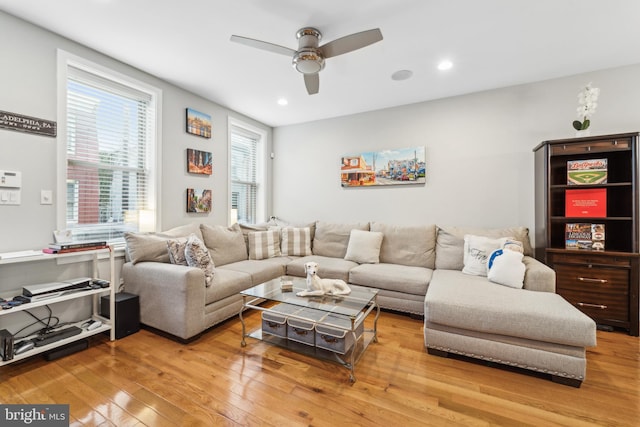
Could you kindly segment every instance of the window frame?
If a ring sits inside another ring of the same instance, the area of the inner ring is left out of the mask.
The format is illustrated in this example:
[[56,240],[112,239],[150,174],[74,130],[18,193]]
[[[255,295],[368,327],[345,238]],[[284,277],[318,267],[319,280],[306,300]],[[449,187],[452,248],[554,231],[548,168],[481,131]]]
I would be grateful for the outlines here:
[[232,135],[234,127],[256,134],[259,138],[256,149],[256,207],[255,222],[257,223],[266,221],[267,216],[267,198],[266,194],[267,182],[267,168],[266,155],[268,144],[268,132],[264,129],[257,127],[246,122],[232,117],[228,117],[228,133],[227,138],[228,142],[227,146],[228,150],[228,174],[227,221],[228,225],[232,225],[235,221],[232,215],[232,162],[231,158],[232,154]]
[[[65,51],[58,48],[57,53],[57,93],[58,97],[57,114],[57,153],[56,196],[56,226],[59,231],[67,228],[67,139],[68,135],[67,124],[67,82],[69,77],[68,68],[73,67],[98,76],[149,94],[155,109],[155,123],[150,130],[152,143],[147,145],[147,167],[149,171],[148,182],[148,210],[153,214],[144,216],[147,223],[143,225],[144,229],[139,231],[156,231],[157,225],[161,223],[160,210],[161,203],[160,194],[160,178],[162,174],[161,166],[162,140],[161,136],[162,110],[162,91],[158,88],[132,77]],[[115,244],[124,243],[124,239],[115,239],[109,242]]]

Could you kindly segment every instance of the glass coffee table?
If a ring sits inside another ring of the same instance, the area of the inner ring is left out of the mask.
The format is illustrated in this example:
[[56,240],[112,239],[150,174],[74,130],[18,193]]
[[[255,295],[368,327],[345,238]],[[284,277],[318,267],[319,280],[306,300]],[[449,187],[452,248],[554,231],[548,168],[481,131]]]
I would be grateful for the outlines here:
[[[371,342],[377,342],[377,323],[380,313],[380,308],[377,302],[377,290],[350,284],[351,294],[336,296],[331,295],[298,297],[296,293],[306,289],[306,278],[284,276],[261,284],[241,292],[243,303],[239,316],[242,326],[242,335],[241,346],[246,347],[245,337],[250,337],[317,358],[338,363],[349,370],[351,383],[356,381],[354,370],[355,365]],[[247,334],[243,313],[247,308],[262,311],[262,327]],[[375,309],[375,315],[372,329],[364,328],[364,321]],[[284,291],[280,288],[284,282],[294,285],[292,291]],[[268,300],[273,304],[263,304]]]

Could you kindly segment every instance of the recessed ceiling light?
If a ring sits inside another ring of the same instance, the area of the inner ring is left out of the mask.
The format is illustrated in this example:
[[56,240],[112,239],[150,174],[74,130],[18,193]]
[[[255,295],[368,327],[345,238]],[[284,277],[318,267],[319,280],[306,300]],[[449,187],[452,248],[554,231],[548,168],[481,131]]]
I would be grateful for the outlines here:
[[277,102],[279,106],[284,106],[288,105],[288,100],[284,98],[279,98]]
[[451,61],[447,60],[443,60],[438,64],[437,68],[442,71],[448,70],[452,68],[453,67],[453,63]]
[[413,73],[411,70],[400,70],[395,72],[394,72],[391,77],[393,80],[397,81],[406,80],[412,77]]

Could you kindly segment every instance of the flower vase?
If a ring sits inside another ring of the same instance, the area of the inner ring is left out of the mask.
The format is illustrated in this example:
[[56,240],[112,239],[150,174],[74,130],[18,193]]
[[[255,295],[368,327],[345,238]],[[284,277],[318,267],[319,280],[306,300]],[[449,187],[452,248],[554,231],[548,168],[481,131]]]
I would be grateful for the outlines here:
[[591,136],[591,132],[590,129],[585,129],[583,130],[577,130],[575,136],[578,138]]

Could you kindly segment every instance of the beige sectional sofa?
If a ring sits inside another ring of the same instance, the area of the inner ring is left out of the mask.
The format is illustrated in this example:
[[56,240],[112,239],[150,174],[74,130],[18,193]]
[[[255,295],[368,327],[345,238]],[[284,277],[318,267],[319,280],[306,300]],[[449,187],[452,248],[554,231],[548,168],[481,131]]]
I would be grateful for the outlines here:
[[[304,277],[304,263],[314,261],[320,265],[320,277],[342,279],[349,283],[379,289],[378,301],[382,308],[424,316],[424,343],[430,353],[443,356],[454,353],[549,373],[556,379],[578,386],[584,378],[586,364],[585,347],[595,345],[595,323],[555,293],[555,272],[534,259],[526,228],[480,229],[427,225],[403,226],[380,223],[334,223],[319,221],[296,227],[275,222],[249,226],[186,225],[163,233],[149,234],[130,233],[126,236],[129,261],[124,265],[122,274],[127,292],[140,295],[141,323],[182,340],[190,340],[214,325],[239,313],[242,307],[240,291],[285,274]],[[483,277],[464,273],[466,235],[513,239],[522,243],[526,270],[521,290],[496,284]],[[212,283],[206,287],[202,268],[171,264],[167,252],[167,241],[185,241],[188,235],[194,235],[203,241],[215,266]]]

